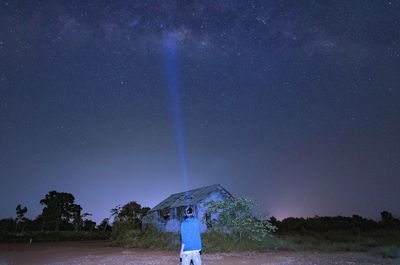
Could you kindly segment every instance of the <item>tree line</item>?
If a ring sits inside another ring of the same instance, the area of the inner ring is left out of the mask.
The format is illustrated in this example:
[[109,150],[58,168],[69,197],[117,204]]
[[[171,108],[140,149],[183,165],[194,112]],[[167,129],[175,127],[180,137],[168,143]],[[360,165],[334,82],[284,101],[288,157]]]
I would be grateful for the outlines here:
[[133,224],[137,227],[141,227],[141,221],[143,217],[150,209],[149,207],[143,207],[138,203],[134,201],[128,203],[122,206],[117,206],[110,211],[110,216],[104,219],[97,225],[94,221],[90,219],[91,214],[83,211],[82,207],[75,202],[75,198],[71,193],[59,192],[54,190],[47,193],[44,198],[39,201],[43,207],[42,211],[37,217],[32,220],[26,217],[28,211],[27,207],[20,204],[16,206],[16,217],[14,217],[0,219],[0,232],[8,232],[21,233],[29,231],[98,231],[107,232],[111,231],[111,225],[110,221],[112,217],[115,222],[129,222]]
[[[29,231],[94,231],[109,232],[113,230],[117,231],[127,229],[133,229],[142,230],[142,218],[147,214],[150,209],[149,207],[143,207],[135,201],[129,202],[121,206],[119,205],[111,209],[109,218],[105,218],[98,224],[90,219],[91,214],[83,211],[80,205],[75,203],[75,198],[71,193],[59,192],[54,190],[47,193],[39,202],[43,207],[42,212],[35,218],[32,221],[25,216],[28,211],[27,206],[17,205],[15,218],[8,218],[0,219],[0,232],[6,232],[21,233]],[[278,233],[283,234],[307,232],[348,231],[352,231],[367,232],[379,230],[400,230],[400,220],[387,211],[381,211],[381,219],[377,221],[365,218],[358,215],[354,215],[350,217],[338,216],[329,217],[325,216],[321,217],[317,216],[309,218],[298,218],[290,217],[279,221],[273,216],[263,224],[257,220],[242,212],[250,213],[251,203],[238,199],[227,204],[219,203],[209,205],[211,211],[220,211],[225,209],[229,209],[226,220],[223,227],[233,222],[237,227],[254,228],[267,228],[272,231],[276,229]],[[249,227],[249,221],[250,223],[255,225]],[[214,227],[217,226],[214,219]]]
[[393,214],[387,211],[382,211],[380,220],[375,220],[364,218],[358,215],[354,215],[350,217],[342,216],[317,216],[309,218],[296,218],[292,217],[286,218],[281,221],[272,216],[269,221],[277,227],[279,233],[286,234],[284,233],[303,232],[318,232],[339,231],[368,232],[380,230],[400,230],[400,219],[394,217]]

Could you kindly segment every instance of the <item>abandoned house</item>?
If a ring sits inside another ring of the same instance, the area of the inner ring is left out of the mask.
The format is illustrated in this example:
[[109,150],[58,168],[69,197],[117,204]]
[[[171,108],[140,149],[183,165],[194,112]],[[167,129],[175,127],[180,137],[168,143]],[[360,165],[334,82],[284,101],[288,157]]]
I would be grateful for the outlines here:
[[207,207],[201,203],[205,202],[226,200],[228,198],[232,198],[233,196],[219,184],[208,186],[187,191],[170,195],[170,196],[151,209],[143,221],[144,224],[151,224],[163,231],[172,232],[180,232],[180,224],[184,218],[186,207],[190,205],[194,211],[194,215],[200,222],[200,228],[202,232],[207,230],[206,222],[209,217],[206,214]]

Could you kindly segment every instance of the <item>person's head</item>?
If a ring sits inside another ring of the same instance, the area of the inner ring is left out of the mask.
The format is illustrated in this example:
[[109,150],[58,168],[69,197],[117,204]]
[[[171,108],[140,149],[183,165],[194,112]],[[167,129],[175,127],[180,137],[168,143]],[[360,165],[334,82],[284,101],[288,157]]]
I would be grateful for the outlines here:
[[185,210],[185,217],[188,218],[193,217],[194,215],[193,210],[189,205]]

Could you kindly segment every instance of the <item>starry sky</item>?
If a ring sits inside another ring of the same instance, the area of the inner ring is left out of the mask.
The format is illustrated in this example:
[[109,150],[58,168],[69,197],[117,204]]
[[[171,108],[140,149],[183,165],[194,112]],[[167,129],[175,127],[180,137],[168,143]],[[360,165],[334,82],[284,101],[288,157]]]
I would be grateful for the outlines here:
[[[254,198],[257,202],[257,210],[277,217],[357,214],[367,217],[378,217],[382,209],[400,215],[400,1],[241,1],[237,0],[171,1],[0,1],[0,218],[15,216],[15,208],[18,203],[28,207],[28,217],[33,218],[42,211],[39,202],[49,190],[71,192],[86,212],[92,213],[95,221],[108,217],[111,207],[134,200],[151,208],[172,193],[218,183],[235,195]],[[169,63],[165,51],[171,41],[174,45],[173,64]],[[169,84],[172,77],[176,81],[175,100]],[[177,131],[177,112],[181,127]],[[182,162],[187,172],[183,178]]]

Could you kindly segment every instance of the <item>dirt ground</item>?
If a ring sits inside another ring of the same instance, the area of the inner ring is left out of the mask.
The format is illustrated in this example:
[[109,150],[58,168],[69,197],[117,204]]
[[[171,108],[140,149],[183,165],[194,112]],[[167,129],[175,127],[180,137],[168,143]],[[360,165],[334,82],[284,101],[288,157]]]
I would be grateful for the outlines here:
[[[0,244],[0,265],[23,265],[27,264],[32,265],[41,265],[45,264],[58,265],[87,265],[91,264],[102,265],[110,264],[121,265],[179,265],[179,260],[178,253],[170,251],[157,251],[112,247],[108,247],[105,242],[64,242],[60,243],[46,243],[20,244]],[[203,254],[202,259],[204,265],[240,265],[246,264],[263,265],[336,265],[341,264],[345,265],[360,264],[364,265],[381,264],[400,264],[400,260],[393,260],[383,259],[372,253],[347,253],[291,252],[254,253],[231,253]]]

